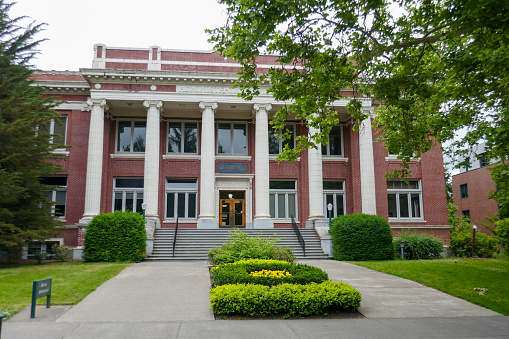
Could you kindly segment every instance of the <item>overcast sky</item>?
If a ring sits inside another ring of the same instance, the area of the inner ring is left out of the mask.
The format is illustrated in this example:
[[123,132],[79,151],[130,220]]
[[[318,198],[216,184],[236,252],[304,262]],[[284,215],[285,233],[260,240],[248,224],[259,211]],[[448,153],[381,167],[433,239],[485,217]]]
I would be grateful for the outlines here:
[[212,50],[212,45],[207,42],[208,36],[203,30],[221,26],[225,23],[226,17],[223,5],[219,5],[215,0],[49,0],[17,0],[16,4],[11,8],[10,17],[27,16],[31,18],[25,24],[33,21],[47,24],[45,30],[36,37],[49,39],[40,45],[40,53],[33,63],[40,70],[67,70],[76,71],[80,68],[88,68],[92,66],[93,44],[102,43],[114,47],[127,47],[146,48],[156,45],[164,49],[195,50]]

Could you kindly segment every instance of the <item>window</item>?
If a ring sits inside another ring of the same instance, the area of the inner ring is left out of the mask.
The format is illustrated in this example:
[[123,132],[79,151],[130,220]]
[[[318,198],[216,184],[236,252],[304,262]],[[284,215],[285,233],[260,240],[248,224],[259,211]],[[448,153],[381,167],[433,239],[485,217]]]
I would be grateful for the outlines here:
[[462,210],[462,216],[466,217],[466,219],[467,217],[469,222],[470,220],[470,210]]
[[343,129],[341,125],[337,125],[332,128],[329,134],[328,139],[328,143],[322,146],[322,155],[327,156],[343,156],[343,146],[342,139]]
[[57,144],[66,145],[66,130],[67,116],[61,115],[59,118],[53,119],[47,124],[39,126],[38,133],[40,135],[53,135],[49,138],[50,143]]
[[461,184],[460,187],[460,197],[461,199],[466,198],[468,198],[468,188],[467,184]]
[[68,177],[45,177],[41,178],[41,182],[46,185],[56,186],[53,189],[46,191],[46,199],[54,203],[50,206],[45,206],[50,214],[56,216],[61,219],[65,218],[66,204],[67,178]]
[[332,218],[345,214],[345,198],[344,181],[323,181],[324,205],[324,215],[328,218],[329,214],[327,206],[330,202],[333,207],[331,213]]
[[407,184],[406,182],[401,180],[394,180],[390,181],[387,181],[388,195],[388,210],[389,218],[394,219],[422,219],[422,192],[419,180],[409,180]]
[[142,213],[144,178],[115,178],[114,181],[114,203],[113,210],[126,211],[131,211],[135,212]]
[[217,154],[242,155],[247,155],[247,125],[244,123],[218,123],[217,128]]
[[44,257],[42,258],[48,258],[48,259],[54,256],[53,249],[52,249],[54,245],[61,245],[61,241],[48,241],[44,242],[30,242],[27,247],[27,259],[34,259],[38,253],[38,252],[42,253]]
[[179,219],[196,219],[197,215],[197,179],[167,179],[166,188],[166,219],[177,219],[177,215]]
[[270,192],[270,197],[269,195],[270,203],[270,212],[271,218],[276,219],[284,219],[288,220],[292,217],[297,218],[297,211],[296,200],[297,194],[295,181],[281,181],[271,180],[269,184]]
[[295,146],[295,124],[289,124],[284,127],[291,132],[291,138],[283,140],[277,137],[276,133],[280,134],[282,132],[281,129],[274,129],[273,126],[269,125],[269,154],[276,155],[282,152],[286,145],[288,145],[288,148],[293,149]]
[[183,153],[193,154],[197,154],[198,144],[198,129],[197,122],[174,122],[170,121],[168,124],[168,135],[167,152],[170,153],[185,154]]
[[122,120],[118,121],[117,132],[117,146],[116,151],[122,153],[141,153],[145,152],[146,130],[146,121],[138,120]]
[[480,167],[484,167],[489,165],[490,164],[488,159],[486,155],[486,153],[481,153],[479,156],[479,161]]

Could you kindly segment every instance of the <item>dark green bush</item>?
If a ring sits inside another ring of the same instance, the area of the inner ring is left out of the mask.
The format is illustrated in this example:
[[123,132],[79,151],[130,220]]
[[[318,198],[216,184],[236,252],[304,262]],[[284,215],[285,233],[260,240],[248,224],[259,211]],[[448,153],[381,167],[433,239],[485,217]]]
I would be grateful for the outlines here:
[[[328,276],[326,272],[316,267],[302,264],[297,264],[274,260],[250,259],[220,265],[211,269],[212,280],[214,286],[218,286],[228,284],[237,284],[241,283],[248,284],[257,284],[271,286],[286,283],[299,284],[320,283],[328,280]],[[254,277],[248,273],[264,270],[262,269],[274,271],[284,271],[289,272],[292,276],[279,278],[261,277]]]
[[323,314],[329,312],[335,312],[345,310],[355,310],[360,307],[361,297],[360,293],[348,284],[340,282],[325,281],[319,284],[313,283],[307,285],[289,284],[283,284],[272,287],[252,284],[238,284],[218,286],[210,290],[210,301],[213,312],[219,315],[240,315],[257,317],[271,315],[282,315],[289,316],[298,314],[303,315]]
[[95,216],[87,227],[84,240],[83,257],[86,261],[95,262],[116,262],[120,261],[139,262],[145,257],[146,240],[145,225],[145,219],[139,214],[131,212],[124,212],[116,211],[113,213],[106,213]]
[[503,244],[503,251],[505,255],[509,256],[509,218],[505,218],[505,219],[500,220],[495,223],[495,233],[498,238],[500,243]]
[[267,238],[255,237],[251,237],[247,234],[237,229],[229,233],[229,238],[233,241],[224,243],[221,247],[210,250],[207,255],[209,263],[216,265],[227,263],[231,263],[245,259],[269,259],[282,260],[290,262],[294,262],[296,259],[295,255],[292,249],[285,247],[276,247],[277,239],[272,240]]
[[416,259],[430,259],[439,258],[443,250],[444,241],[429,234],[421,233],[416,233],[402,232],[399,237],[394,239],[395,256],[400,256],[401,250],[400,244],[403,240],[405,246],[404,249],[405,255],[405,259],[411,260]]
[[392,233],[388,222],[380,216],[375,215],[357,214],[351,214],[338,217],[333,220],[331,229],[334,259],[339,260],[359,261],[366,260],[382,260],[393,259],[394,255],[394,251],[392,243]]
[[[465,257],[470,257],[472,254],[472,231],[464,230],[464,231],[451,233],[450,244],[450,248],[455,256]],[[482,257],[489,258],[494,256],[499,251],[498,247],[499,243],[498,239],[494,236],[489,236],[485,234],[480,232],[476,232],[476,242],[475,251],[477,256]]]

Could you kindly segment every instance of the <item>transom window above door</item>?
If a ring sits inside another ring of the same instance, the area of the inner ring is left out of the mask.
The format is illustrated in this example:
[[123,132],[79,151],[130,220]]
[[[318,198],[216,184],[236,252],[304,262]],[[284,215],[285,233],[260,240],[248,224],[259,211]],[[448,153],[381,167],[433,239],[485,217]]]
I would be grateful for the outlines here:
[[247,155],[247,123],[217,123],[217,154],[232,155]]
[[146,136],[146,120],[119,120],[117,125],[116,152],[119,153],[141,153],[145,152]]
[[186,122],[170,121],[168,124],[168,135],[167,152],[175,154],[197,154],[198,146],[198,126],[197,122]]

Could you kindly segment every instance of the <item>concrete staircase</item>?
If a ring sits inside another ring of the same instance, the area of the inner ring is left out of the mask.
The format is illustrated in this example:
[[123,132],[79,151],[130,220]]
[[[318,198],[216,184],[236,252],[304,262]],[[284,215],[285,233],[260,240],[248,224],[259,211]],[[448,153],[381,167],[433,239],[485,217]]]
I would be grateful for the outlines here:
[[[175,229],[162,229],[155,229],[153,253],[145,258],[145,260],[203,260],[207,258],[207,254],[209,250],[215,247],[219,247],[225,242],[230,241],[229,234],[230,229],[179,229],[177,233],[177,237],[175,249],[175,255],[173,258],[173,242]],[[314,230],[306,229],[300,229],[305,242],[306,253],[305,257],[293,229],[272,229],[268,230],[250,229],[242,229],[242,231],[252,236],[259,236],[264,238],[279,239],[277,245],[289,247],[293,249],[298,259],[329,259],[328,255],[324,253],[321,247],[320,241]]]

